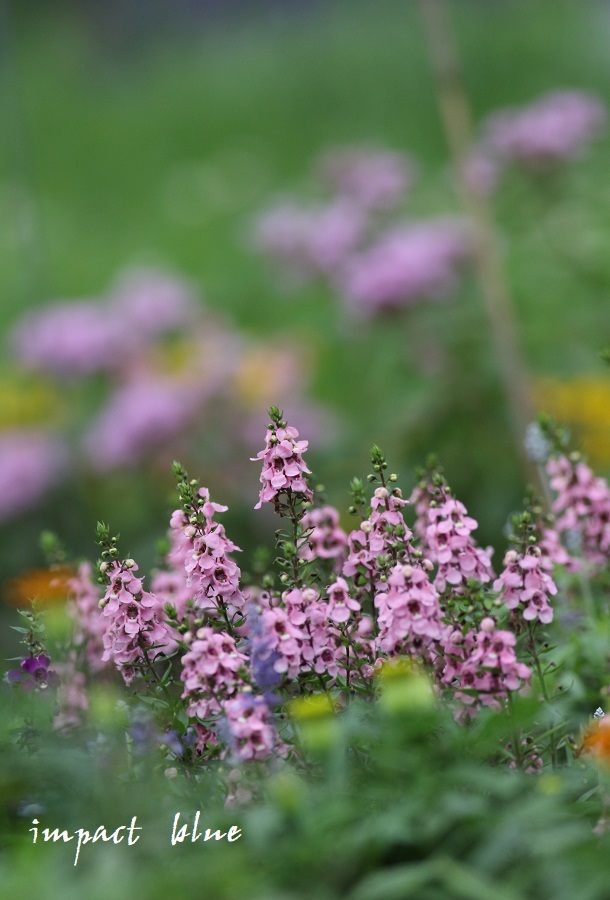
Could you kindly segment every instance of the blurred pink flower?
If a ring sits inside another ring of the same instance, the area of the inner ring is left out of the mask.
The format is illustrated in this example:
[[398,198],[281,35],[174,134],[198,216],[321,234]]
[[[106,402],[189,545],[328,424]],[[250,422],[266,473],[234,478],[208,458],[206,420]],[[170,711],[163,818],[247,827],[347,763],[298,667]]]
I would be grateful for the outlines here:
[[394,228],[382,234],[376,244],[356,256],[348,263],[339,279],[348,307],[357,317],[368,318],[383,310],[403,308],[421,300],[443,300],[456,289],[459,266],[469,257],[470,247],[465,231],[459,224],[445,219]]
[[377,150],[356,147],[330,150],[321,157],[318,166],[321,180],[341,197],[368,210],[389,210],[400,204],[414,179],[414,167],[410,159],[404,154],[386,150]]
[[566,90],[546,93],[524,108],[501,110],[489,116],[483,126],[482,146],[487,148],[502,161],[517,163],[530,170],[541,171],[581,157],[591,141],[598,137],[607,123],[607,112],[601,101],[594,95],[584,91]]
[[8,335],[19,362],[29,370],[46,372],[63,377],[73,377],[86,376],[98,371],[110,369],[117,365],[128,348],[129,336],[119,319],[109,314],[98,301],[60,302],[28,313],[20,319]]
[[177,381],[152,377],[135,380],[118,388],[105,407],[93,422],[84,438],[83,447],[92,467],[99,472],[105,472],[123,466],[134,465],[142,459],[150,456],[152,450],[163,446],[170,440],[184,431],[196,418],[209,394],[208,385],[187,384]]
[[8,519],[37,505],[48,491],[52,489],[63,477],[67,463],[67,450],[57,438],[42,431],[22,429],[0,432],[0,521]]
[[367,230],[368,218],[362,208],[351,202],[340,199],[323,206],[306,208],[288,202],[269,210],[260,217],[255,227],[255,243],[257,248],[282,267],[289,275],[298,280],[304,280],[330,274],[340,268],[361,243]]
[[151,340],[167,332],[183,328],[193,323],[197,315],[198,300],[196,288],[184,279],[153,269],[137,269],[129,269],[121,275],[110,294],[109,311],[112,318],[118,318],[126,329],[131,331],[134,338],[139,341],[143,339]]

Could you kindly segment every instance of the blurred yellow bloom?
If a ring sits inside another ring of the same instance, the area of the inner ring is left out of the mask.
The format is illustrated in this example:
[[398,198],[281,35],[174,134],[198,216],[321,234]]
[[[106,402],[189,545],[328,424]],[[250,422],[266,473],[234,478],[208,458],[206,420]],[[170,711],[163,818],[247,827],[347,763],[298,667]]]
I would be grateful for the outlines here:
[[301,388],[304,376],[310,367],[303,358],[303,352],[295,347],[281,347],[270,345],[263,345],[249,349],[244,353],[235,375],[235,391],[247,407],[255,404],[266,403],[269,396],[276,396],[279,385],[284,393],[289,393]]
[[61,418],[61,399],[59,393],[42,380],[23,376],[4,377],[0,382],[0,430],[27,427],[38,424],[53,424]]
[[325,717],[334,714],[335,710],[332,700],[328,694],[319,693],[308,696],[299,697],[292,700],[287,704],[288,711],[292,718],[298,721],[308,720]]
[[399,657],[395,659],[384,661],[376,673],[376,678],[381,688],[380,707],[391,714],[431,709],[436,705],[436,699],[432,682],[419,664],[411,659]]
[[30,570],[7,583],[5,595],[8,603],[16,607],[24,607],[34,601],[45,606],[58,604],[67,601],[68,580],[75,575],[74,570],[66,566]]
[[421,667],[415,660],[404,657],[398,657],[396,658],[383,660],[379,668],[376,672],[376,677],[382,684],[391,679],[401,678],[421,675],[422,671]]
[[580,446],[593,465],[602,467],[610,465],[610,379],[602,377],[583,376],[567,381],[548,379],[538,382],[534,389],[537,406],[571,428],[574,438],[574,442]]

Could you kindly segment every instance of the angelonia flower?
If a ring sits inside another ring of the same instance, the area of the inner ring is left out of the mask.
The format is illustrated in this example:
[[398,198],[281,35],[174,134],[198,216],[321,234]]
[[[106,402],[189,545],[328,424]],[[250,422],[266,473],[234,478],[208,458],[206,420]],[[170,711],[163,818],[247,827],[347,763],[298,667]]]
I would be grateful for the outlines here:
[[565,540],[579,536],[580,551],[584,559],[596,566],[605,567],[610,557],[610,488],[606,480],[596,476],[578,453],[567,455],[563,454],[551,457],[547,462],[546,469],[550,479],[550,486],[556,495],[552,505],[552,511],[556,517],[555,529]]
[[417,511],[423,514],[419,526],[427,556],[437,567],[434,583],[440,593],[449,587],[455,593],[462,593],[467,588],[469,580],[473,580],[482,585],[489,583],[494,576],[490,558],[490,549],[484,550],[477,546],[472,534],[478,526],[477,521],[468,515],[465,505],[451,495],[445,482],[438,478],[435,483],[425,483],[416,488],[411,499],[416,503]]
[[[242,762],[266,759],[272,752],[280,749],[276,730],[272,723],[271,713],[264,699],[249,692],[243,691],[225,702],[223,706],[228,734],[228,741],[233,757]],[[279,755],[286,755],[286,749]]]
[[552,567],[551,561],[544,555],[537,544],[529,544],[524,552],[517,548],[510,548],[504,558],[504,569],[493,585],[494,590],[499,592],[499,599],[509,610],[515,610],[527,621],[539,621],[543,624],[549,624],[553,619],[553,611],[549,599],[557,593],[557,587],[549,571]]
[[260,451],[252,461],[263,460],[263,465],[260,480],[263,485],[255,509],[260,509],[263,503],[272,502],[277,506],[280,496],[298,495],[299,499],[309,501],[313,500],[313,493],[307,484],[306,475],[311,474],[309,469],[303,459],[303,453],[307,450],[308,441],[298,440],[299,434],[296,428],[287,425],[282,419],[282,415],[276,407],[270,410],[272,421],[267,430],[265,449]]
[[188,650],[182,658],[182,681],[184,685],[183,698],[188,700],[187,711],[189,715],[204,720],[218,716],[222,711],[224,702],[242,691],[247,684],[248,660],[244,653],[238,650],[235,639],[227,633],[216,632],[209,625],[198,630]]
[[377,150],[355,147],[326,151],[316,165],[320,180],[336,194],[368,210],[391,210],[402,202],[414,179],[414,166],[411,160],[402,153],[385,150]]
[[55,670],[50,668],[51,660],[49,656],[43,653],[38,655],[30,655],[20,661],[20,668],[9,670],[6,676],[7,681],[13,685],[18,685],[25,691],[43,690],[49,687],[56,688],[59,684],[59,678]]
[[363,576],[366,583],[371,583],[377,590],[382,590],[385,582],[385,571],[391,561],[403,560],[413,563],[414,549],[412,543],[412,533],[405,522],[402,511],[407,504],[399,488],[388,489],[384,484],[375,489],[371,502],[371,511],[369,517],[361,522],[358,528],[352,530],[348,536],[348,554],[341,573],[346,577]]
[[79,727],[83,724],[85,715],[89,707],[89,701],[86,688],[86,677],[84,672],[78,670],[77,665],[76,654],[72,652],[64,662],[56,664],[55,668],[60,681],[57,693],[58,710],[53,720],[53,727],[59,731],[65,731]]
[[528,666],[518,661],[515,653],[516,637],[511,631],[498,629],[494,618],[487,616],[481,620],[478,628],[464,633],[462,629],[449,630],[443,640],[445,666],[441,675],[441,681],[455,692],[454,696],[462,705],[458,713],[459,718],[470,717],[479,705],[498,708],[511,691],[516,691],[531,680],[531,671]]
[[254,240],[256,248],[277,263],[295,280],[306,280],[335,273],[341,268],[362,242],[367,229],[368,221],[365,210],[356,203],[341,198],[325,205],[307,208],[291,203],[284,203],[273,208],[263,214],[256,223]]
[[[272,406],[265,447],[256,458],[263,472],[259,503],[272,502],[285,524],[277,533],[279,583],[255,561],[250,582],[245,583],[233,555],[237,550],[218,519],[227,510],[178,463],[173,463],[181,505],[172,515],[164,569],[154,574],[151,591],[145,590],[134,559],[120,559],[116,541],[105,524],[98,523],[98,542],[103,549],[99,571],[103,596],[92,580],[91,567],[83,563],[68,581],[69,610],[76,623],[73,648],[55,672],[44,650],[44,633],[36,617],[23,612],[31,627],[25,630],[28,654],[5,680],[30,691],[58,685],[54,727],[64,732],[87,725],[87,676],[98,676],[105,663],[115,666],[128,686],[140,674],[138,692],[148,691],[151,709],[131,713],[128,732],[134,755],[157,752],[184,765],[226,759],[231,767],[289,754],[280,725],[287,700],[301,694],[306,703],[314,695],[339,707],[350,693],[375,698],[385,667],[424,670],[438,697],[448,699],[456,720],[467,721],[485,707],[499,709],[532,681],[532,670],[519,657],[520,646],[535,660],[540,627],[553,621],[554,567],[571,564],[550,521],[530,495],[525,512],[514,518],[515,530],[500,576],[494,580],[489,551],[479,548],[473,538],[477,523],[451,494],[439,469],[431,466],[411,496],[417,518],[414,532],[407,523],[408,505],[379,447],[372,447],[368,491],[362,479],[353,479],[350,513],[358,516],[356,527],[346,536],[334,507],[314,508],[303,455],[308,445]],[[559,458],[555,477],[568,479],[555,486],[561,497],[571,490],[570,505],[582,500],[580,487],[597,488],[578,457]],[[539,772],[538,752],[525,753],[519,744],[512,751],[519,766]],[[567,524],[583,529],[594,513],[586,503]],[[172,691],[172,669],[180,672],[181,698]]]
[[113,661],[128,685],[132,681],[138,670],[145,662],[147,657],[152,662],[169,643],[172,636],[165,622],[164,610],[158,598],[144,589],[142,579],[135,576],[138,567],[132,559],[120,561],[103,562],[100,567],[108,582],[106,591],[99,603],[106,621],[106,630],[103,638],[104,652],[102,661]]
[[368,319],[381,312],[403,309],[421,301],[444,301],[456,291],[460,268],[470,255],[470,244],[462,226],[447,220],[440,220],[402,226],[395,226],[384,233],[371,245],[350,259],[341,272],[337,282],[349,311],[357,318]]
[[339,526],[339,512],[333,507],[325,504],[325,506],[309,510],[302,518],[302,527],[307,536],[307,540],[299,550],[301,557],[309,562],[319,559],[333,561],[335,567],[340,570],[347,553],[347,533]]
[[99,605],[102,595],[99,584],[93,582],[93,566],[86,560],[80,564],[75,574],[68,580],[67,587],[68,599],[67,610],[75,623],[74,642],[82,652],[87,665],[91,673],[100,671],[107,666],[103,660],[104,650],[104,636],[106,632],[108,623],[107,619],[102,612]]
[[444,630],[438,592],[430,581],[428,573],[423,566],[397,563],[392,569],[383,590],[376,594],[374,602],[378,615],[379,634],[376,643],[379,650],[392,655],[406,652],[416,658],[426,658],[428,650],[441,640]]
[[117,389],[90,425],[83,441],[83,449],[90,464],[95,471],[105,473],[121,467],[132,466],[151,454],[151,449],[166,446],[172,438],[182,434],[194,423],[208,395],[207,386],[181,380],[156,377],[152,378],[146,377],[127,382]]
[[[216,515],[226,511],[228,507],[211,501],[208,489],[202,487],[197,489],[195,505],[188,514],[184,509],[174,511],[171,520],[172,540],[171,561],[176,565],[181,562],[186,580],[186,593],[194,600],[194,608],[209,613],[233,614],[243,606],[244,598],[240,586],[241,572],[231,554],[241,551],[227,536],[223,525],[215,520]],[[192,516],[193,511],[198,515]]]
[[18,429],[0,433],[0,522],[27,511],[38,504],[62,479],[66,471],[68,458],[67,450],[57,437],[37,429]]
[[601,134],[607,123],[607,113],[604,105],[595,95],[584,91],[566,90],[551,92],[543,95],[525,107],[498,111],[491,114],[483,124],[481,145],[502,162],[513,163],[533,172],[543,172],[582,157],[591,142]]
[[177,277],[156,270],[138,269],[125,272],[107,297],[66,302],[57,300],[21,317],[10,332],[9,339],[18,362],[26,369],[63,378],[81,378],[99,372],[124,368],[126,362],[156,339],[169,332],[186,327],[192,322],[197,305],[196,292],[190,284]]

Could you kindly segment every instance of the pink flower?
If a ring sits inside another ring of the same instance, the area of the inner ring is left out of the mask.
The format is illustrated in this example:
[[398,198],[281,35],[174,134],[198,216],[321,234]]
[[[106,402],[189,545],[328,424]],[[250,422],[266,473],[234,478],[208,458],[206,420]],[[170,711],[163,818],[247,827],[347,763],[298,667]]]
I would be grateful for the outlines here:
[[564,455],[549,459],[546,466],[550,479],[550,485],[556,496],[551,509],[556,516],[555,529],[561,535],[579,539],[583,557],[598,566],[605,566],[610,556],[610,488],[606,480],[596,476],[578,454],[573,454],[568,457]]
[[391,655],[406,653],[420,658],[426,656],[426,650],[441,639],[444,629],[438,595],[425,570],[417,565],[399,563],[393,567],[384,589],[375,595],[375,605],[378,611],[379,635],[377,641],[378,648]]
[[411,161],[403,154],[396,152],[355,147],[330,151],[324,154],[318,165],[322,181],[342,197],[368,210],[389,210],[400,204],[414,177],[414,167]]
[[102,594],[101,587],[92,580],[92,565],[88,562],[82,562],[79,567],[76,574],[68,580],[68,610],[75,622],[76,626],[74,638],[76,645],[84,650],[85,659],[91,672],[98,672],[106,667],[103,659],[104,651],[104,638],[108,625],[108,621],[101,611],[99,604]]
[[549,598],[557,593],[557,588],[550,574],[545,570],[551,567],[548,558],[543,556],[538,545],[529,545],[525,553],[513,548],[507,552],[504,559],[505,568],[492,587],[499,592],[499,600],[512,610],[519,609],[525,621],[534,621],[538,619],[542,624],[549,624],[553,619],[553,610],[549,603]]
[[264,699],[250,693],[242,692],[234,698],[224,702],[223,707],[226,718],[229,734],[229,742],[234,755],[240,761],[262,760],[280,748],[277,733],[272,723],[270,710]]
[[606,108],[596,96],[583,91],[567,90],[553,92],[543,95],[529,105],[520,109],[500,111],[492,114],[485,122],[481,144],[503,161],[515,163],[535,172],[549,169],[581,157],[590,142],[600,135],[607,122]]
[[281,264],[288,273],[298,280],[304,280],[338,271],[361,242],[368,224],[364,209],[353,203],[340,199],[329,204],[315,208],[305,208],[289,203],[277,206],[260,217],[256,229],[255,241],[258,248],[273,260]]
[[106,573],[109,579],[109,583],[100,605],[107,624],[103,639],[104,651],[102,661],[113,660],[128,685],[134,679],[138,665],[145,661],[145,651],[151,661],[171,643],[172,636],[164,620],[164,611],[158,598],[143,589],[142,580],[133,574],[138,568],[132,560],[107,563]]
[[58,439],[42,431],[31,429],[10,430],[0,434],[0,521],[8,520],[38,505],[47,493],[61,481],[67,469],[68,455],[66,449]]
[[531,670],[524,664],[518,662],[515,653],[516,638],[512,632],[498,629],[493,618],[485,617],[481,622],[477,631],[470,631],[465,634],[458,629],[448,630],[443,641],[445,665],[441,675],[441,682],[455,690],[454,696],[465,706],[458,714],[458,719],[473,715],[479,706],[500,707],[501,701],[507,698],[509,692],[518,690],[531,679]]
[[456,290],[460,265],[470,256],[469,243],[462,228],[451,222],[443,220],[393,228],[382,234],[375,244],[352,258],[344,268],[339,278],[339,285],[350,311],[359,318],[369,318],[384,311],[401,309],[423,300],[444,300]]
[[327,616],[331,621],[342,624],[346,623],[350,618],[352,613],[356,613],[360,611],[361,607],[359,602],[350,596],[349,587],[344,578],[338,577],[336,581],[327,588],[328,599]]
[[482,585],[490,582],[494,574],[491,566],[490,553],[477,546],[471,535],[479,523],[468,515],[465,506],[449,494],[446,488],[438,488],[435,494],[436,505],[428,507],[425,540],[428,556],[438,566],[434,584],[440,592],[446,590],[448,585],[454,593],[462,593],[470,578]]
[[194,599],[195,608],[220,616],[232,615],[243,606],[244,598],[239,584],[241,572],[231,554],[241,551],[227,536],[223,525],[215,520],[216,514],[227,511],[228,507],[211,501],[208,489],[203,487],[198,490],[198,498],[203,501],[199,509],[204,519],[204,523],[191,524],[189,515],[181,510],[176,510],[171,517],[172,539],[172,548],[169,559],[186,574],[186,589]]
[[277,426],[267,429],[265,449],[259,452],[253,461],[263,460],[263,467],[260,479],[263,486],[255,509],[259,509],[264,502],[275,502],[280,494],[285,493],[299,494],[303,500],[313,500],[313,493],[307,484],[305,476],[311,472],[301,457],[308,447],[308,441],[298,440],[299,434],[296,428],[284,425]]
[[302,521],[302,527],[307,536],[307,541],[300,549],[300,556],[309,562],[318,559],[335,561],[335,565],[340,569],[347,552],[347,535],[339,525],[339,514],[335,508],[327,505],[321,508],[313,509],[304,515]]
[[243,689],[246,684],[248,661],[246,656],[238,650],[234,639],[228,633],[215,632],[211,627],[207,626],[198,630],[189,650],[182,658],[182,680],[184,685],[183,698],[188,699],[188,714],[204,720],[218,715],[222,710],[222,703]]

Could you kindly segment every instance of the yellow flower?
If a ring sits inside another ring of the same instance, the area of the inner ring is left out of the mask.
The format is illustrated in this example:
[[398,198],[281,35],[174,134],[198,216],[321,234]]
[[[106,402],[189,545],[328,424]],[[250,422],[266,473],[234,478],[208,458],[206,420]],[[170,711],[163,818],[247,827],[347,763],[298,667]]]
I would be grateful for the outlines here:
[[292,700],[287,705],[288,711],[292,718],[298,721],[309,720],[326,717],[335,713],[335,709],[332,700],[328,694],[317,693],[309,696],[299,697]]
[[0,380],[0,431],[40,424],[53,424],[61,418],[61,402],[59,393],[42,380],[33,377],[13,375]]
[[541,380],[535,387],[536,404],[542,409],[570,427],[575,441],[584,451],[593,465],[603,467],[610,464],[610,417],[608,413],[610,406],[610,379],[602,377],[581,376],[567,381],[560,381],[552,379]]

